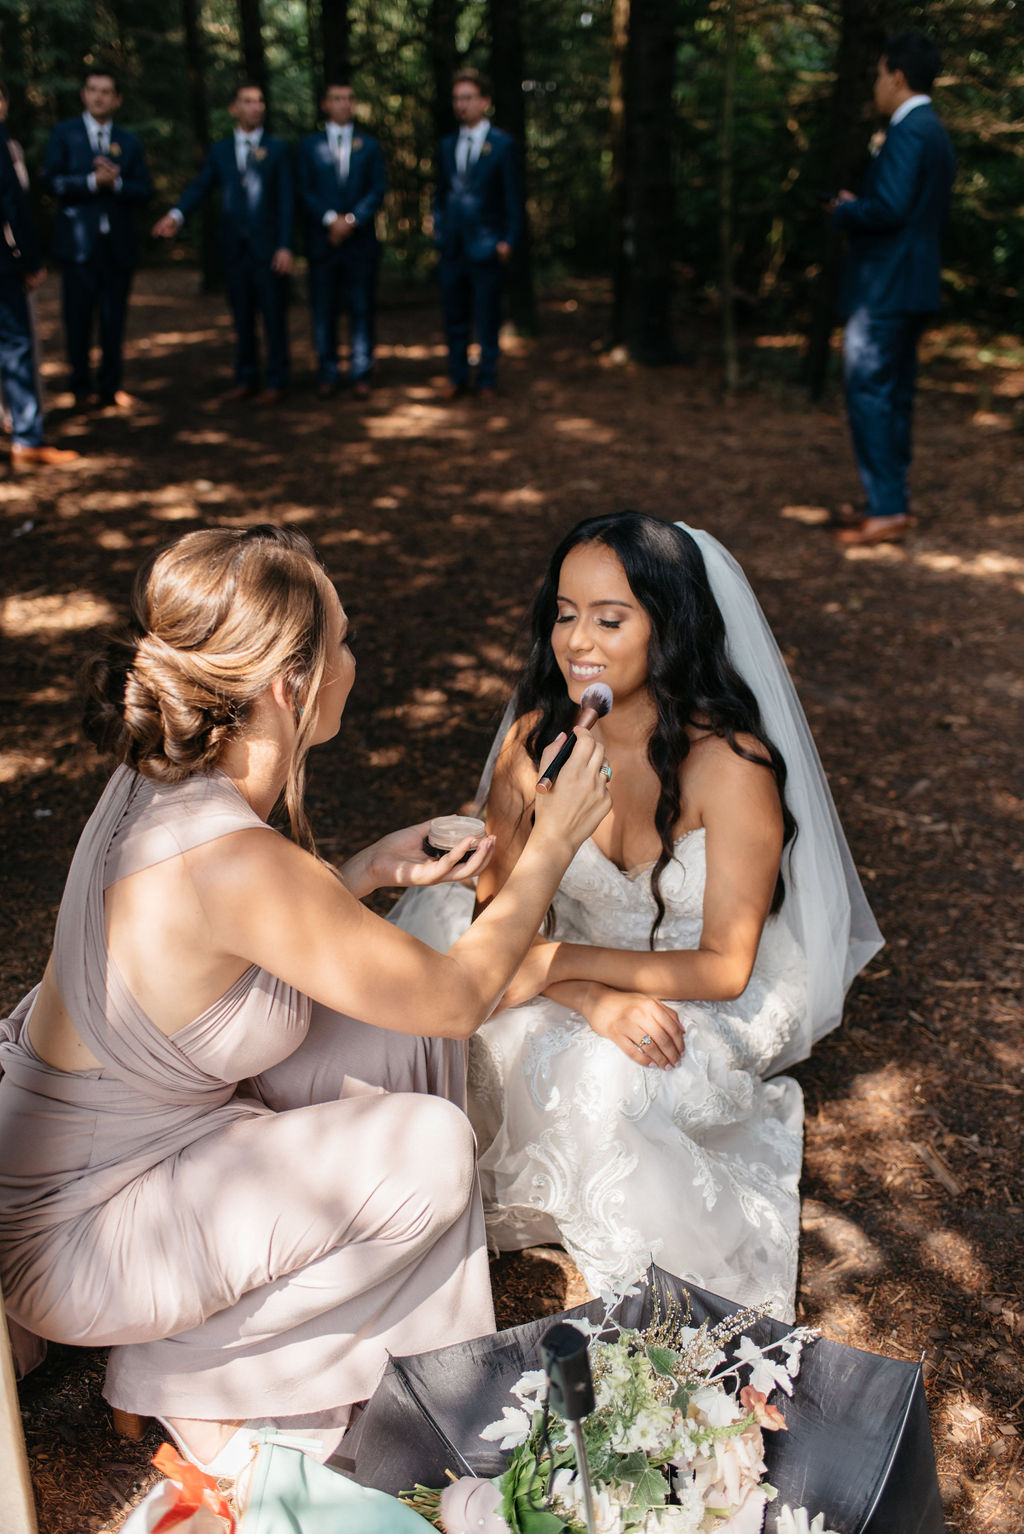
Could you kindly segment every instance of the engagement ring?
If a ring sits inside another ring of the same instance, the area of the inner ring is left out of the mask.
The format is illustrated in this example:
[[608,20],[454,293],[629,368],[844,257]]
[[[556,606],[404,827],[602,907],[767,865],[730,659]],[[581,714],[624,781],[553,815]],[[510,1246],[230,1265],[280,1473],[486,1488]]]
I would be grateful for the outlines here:
[[641,1050],[645,1050],[648,1045],[652,1042],[651,1036],[645,1034],[642,1038],[638,1046]]
[[600,767],[600,772],[606,781],[610,781],[612,777],[612,766],[606,762]]

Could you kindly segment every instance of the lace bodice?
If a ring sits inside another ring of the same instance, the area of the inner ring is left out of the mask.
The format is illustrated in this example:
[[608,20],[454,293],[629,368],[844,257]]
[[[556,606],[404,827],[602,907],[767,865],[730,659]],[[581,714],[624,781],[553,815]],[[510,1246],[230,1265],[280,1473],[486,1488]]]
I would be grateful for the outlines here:
[[[652,863],[622,871],[589,839],[580,849],[565,874],[554,902],[557,939],[619,949],[646,950],[657,911],[651,885]],[[804,957],[787,924],[784,909],[765,923],[751,979],[742,995],[733,1002],[713,1004],[717,1014],[757,1025],[756,1029],[744,1028],[740,1054],[746,1067],[765,1075],[789,1038],[806,1001],[806,966]],[[673,858],[661,874],[661,892],[666,911],[654,941],[657,950],[695,949],[700,943],[706,871],[704,828],[698,828],[677,839]]]

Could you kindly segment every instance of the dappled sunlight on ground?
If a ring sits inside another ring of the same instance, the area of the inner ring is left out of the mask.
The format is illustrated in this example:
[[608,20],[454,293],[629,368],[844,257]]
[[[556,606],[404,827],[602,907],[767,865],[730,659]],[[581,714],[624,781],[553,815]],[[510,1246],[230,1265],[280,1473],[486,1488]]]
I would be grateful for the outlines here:
[[[69,856],[103,774],[79,733],[73,676],[98,633],[123,615],[134,569],[159,543],[191,526],[284,520],[314,535],[356,629],[358,677],[338,741],[310,757],[310,807],[319,845],[340,858],[388,826],[467,806],[503,708],[513,652],[522,647],[526,609],[551,546],[580,517],[629,504],[708,528],[727,542],[749,573],[795,676],[887,946],[853,988],[845,1023],[796,1069],[807,1105],[800,1316],[845,1343],[915,1360],[922,1352],[950,1529],[957,1534],[1015,1534],[1024,1524],[1012,1472],[1024,1401],[1019,1124],[1024,1084],[1019,1005],[1024,808],[1020,780],[1024,691],[1024,503],[1019,434],[1024,352],[1016,337],[988,341],[962,326],[927,336],[912,487],[918,524],[905,545],[838,552],[824,528],[836,505],[859,496],[838,388],[813,409],[794,386],[799,338],[789,327],[745,343],[745,364],[763,385],[722,406],[714,331],[692,322],[695,365],[647,372],[599,351],[607,319],[600,287],[573,284],[544,302],[542,337],[507,348],[496,407],[439,400],[445,358],[436,307],[385,306],[372,399],[317,401],[305,309],[292,306],[295,379],[286,403],[268,413],[214,399],[231,381],[232,338],[223,298],[198,294],[190,272],[143,274],[133,301],[127,385],[143,402],[136,413],[69,416],[53,395],[49,435],[86,454],[75,472],[0,478],[0,535],[5,551],[3,816],[2,1001],[13,1002],[38,976]],[[91,1497],[99,1462],[112,1484],[127,1485],[129,1452],[112,1441],[96,1378],[80,1444],[47,1430]],[[40,303],[48,335],[57,323],[57,294]],[[102,1499],[89,1530],[117,1525]],[[64,371],[49,354],[48,381]]]

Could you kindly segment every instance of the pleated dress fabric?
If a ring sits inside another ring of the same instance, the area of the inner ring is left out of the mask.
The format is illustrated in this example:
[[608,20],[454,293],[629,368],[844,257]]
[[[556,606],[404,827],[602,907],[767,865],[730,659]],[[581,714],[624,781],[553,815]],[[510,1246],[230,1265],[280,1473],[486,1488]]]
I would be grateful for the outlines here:
[[329,1010],[254,966],[204,1013],[168,1038],[140,1010],[106,950],[103,891],[119,879],[240,829],[272,832],[220,772],[164,788],[123,767],[114,774],[80,839],[62,900],[54,942],[55,981],[75,1026],[101,1068],[67,1073],[45,1063],[31,1047],[27,1026],[38,987],[20,1003],[0,1034],[0,1275],[10,1316],[33,1334],[59,1342],[110,1347],[105,1394],[114,1406],[142,1413],[217,1419],[327,1415],[371,1394],[387,1359],[487,1333],[494,1327],[472,1134],[465,1112],[463,1046],[384,1030]]

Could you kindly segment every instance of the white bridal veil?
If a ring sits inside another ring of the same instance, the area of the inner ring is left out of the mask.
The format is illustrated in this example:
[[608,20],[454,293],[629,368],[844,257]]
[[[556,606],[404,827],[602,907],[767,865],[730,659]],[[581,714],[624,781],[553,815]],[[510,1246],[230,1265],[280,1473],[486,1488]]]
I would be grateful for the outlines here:
[[766,734],[782,755],[787,767],[786,798],[799,830],[784,854],[783,868],[787,893],[782,913],[806,955],[808,970],[808,1016],[774,1066],[781,1069],[808,1055],[812,1044],[840,1023],[845,993],[851,981],[884,943],[862,888],[804,712],[775,639],[753,592],[738,563],[711,534],[679,522],[678,526],[693,538],[702,553],[711,588],[724,618],[729,658],[758,701]]

